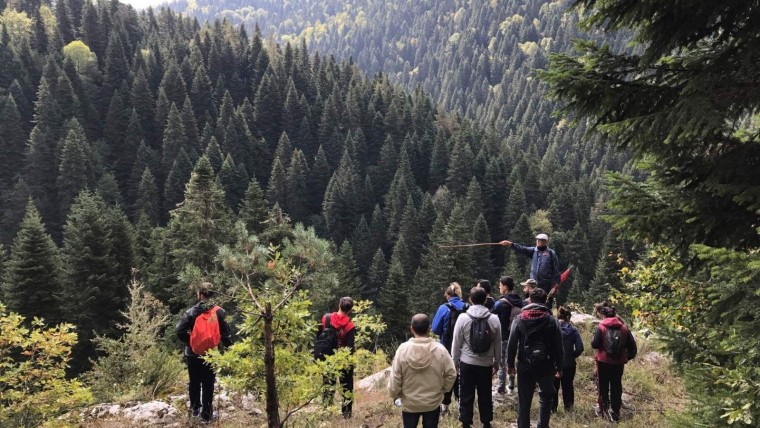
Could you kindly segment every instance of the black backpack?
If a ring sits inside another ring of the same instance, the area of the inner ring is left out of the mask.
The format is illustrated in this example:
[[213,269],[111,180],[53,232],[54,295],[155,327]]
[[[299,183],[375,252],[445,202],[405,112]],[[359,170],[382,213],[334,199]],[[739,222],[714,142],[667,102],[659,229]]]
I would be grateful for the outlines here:
[[493,332],[488,321],[491,315],[491,312],[482,317],[474,317],[468,313],[466,314],[471,318],[472,322],[470,328],[470,340],[469,347],[473,353],[480,354],[490,351],[493,336]]
[[625,339],[622,328],[613,328],[605,326],[605,333],[603,343],[605,353],[611,357],[619,357],[623,352],[625,348]]
[[[516,306],[511,303],[505,298],[500,298],[502,302],[510,307],[510,311],[508,314],[507,332],[506,331],[507,336],[511,330],[511,327],[513,323],[515,318],[519,315],[522,310],[522,307]],[[500,315],[507,315],[507,314],[503,313]]]
[[460,312],[453,304],[447,303],[446,305],[450,312],[448,325],[443,338],[445,347],[450,353],[453,342],[453,334],[457,319],[462,313],[466,312],[470,305],[464,304],[463,308]]
[[[523,337],[522,344],[522,352],[521,363],[527,364],[531,369],[541,369],[548,365],[551,361],[551,355],[549,347],[549,341],[546,336],[547,328],[547,323],[540,327],[528,331],[524,323],[521,323],[517,325]],[[546,318],[551,321],[553,318]]]
[[315,342],[313,355],[316,360],[324,360],[326,356],[333,355],[338,346],[338,331],[331,325],[331,314],[325,314],[325,323]]

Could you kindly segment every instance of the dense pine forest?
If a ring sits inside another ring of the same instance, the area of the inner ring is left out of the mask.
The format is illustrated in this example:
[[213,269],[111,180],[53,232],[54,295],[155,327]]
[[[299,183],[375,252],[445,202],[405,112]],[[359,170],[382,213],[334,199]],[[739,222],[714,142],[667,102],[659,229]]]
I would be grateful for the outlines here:
[[[593,278],[603,289],[616,277],[607,256],[612,241],[599,217],[603,201],[600,174],[618,159],[577,138],[574,130],[551,125],[546,104],[544,124],[526,123],[520,133],[503,138],[495,127],[483,127],[435,105],[423,90],[406,92],[382,74],[364,75],[355,64],[308,52],[305,42],[277,45],[261,35],[219,20],[205,25],[167,10],[139,12],[118,2],[61,1],[55,4],[24,2],[3,12],[0,136],[5,156],[1,175],[3,243],[9,251],[3,277],[3,300],[12,311],[53,321],[70,321],[79,327],[82,352],[92,356],[91,332],[113,334],[126,298],[130,269],[135,267],[148,288],[176,313],[188,301],[189,279],[179,274],[192,264],[201,278],[218,270],[214,258],[218,247],[230,242],[234,220],[243,220],[252,232],[261,232],[271,210],[285,214],[290,222],[313,226],[318,234],[331,240],[346,272],[337,295],[348,292],[375,302],[397,338],[411,310],[430,312],[438,303],[440,292],[452,279],[469,285],[479,278],[495,279],[504,269],[519,278],[526,275],[526,260],[506,256],[502,250],[442,251],[438,244],[475,241],[489,242],[507,237],[529,243],[537,231],[549,232],[564,265],[576,264],[575,293],[580,298]],[[224,197],[206,211],[193,213],[184,202],[193,192],[223,192]],[[205,177],[206,189],[187,186],[193,170]],[[212,229],[200,228],[204,216],[214,218]]]
[[[356,358],[380,358],[405,338],[410,314],[434,312],[451,280],[469,289],[480,277],[495,281],[502,273],[525,279],[529,262],[499,247],[449,250],[441,245],[506,240],[530,244],[536,232],[548,233],[562,270],[574,266],[558,300],[583,307],[611,297],[645,335],[653,334],[673,360],[693,399],[689,411],[675,419],[683,426],[755,426],[758,416],[758,216],[757,32],[751,24],[758,11],[753,2],[649,5],[626,6],[624,1],[547,1],[465,2],[460,0],[404,2],[340,1],[179,1],[160,9],[137,10],[116,0],[0,0],[0,350],[0,426],[37,426],[46,417],[96,399],[165,395],[182,370],[169,327],[193,300],[193,291],[202,280],[217,284],[244,340],[219,360],[239,379],[260,371],[258,319],[272,316],[255,308],[263,298],[282,310],[278,334],[299,333],[275,345],[294,376],[278,380],[292,392],[281,403],[296,408],[314,394],[307,333],[319,313],[334,309],[338,297],[348,294],[371,303],[358,312],[366,353]],[[18,381],[36,363],[37,384]],[[263,391],[259,376],[245,382],[247,390]],[[135,384],[153,386],[153,392],[134,393]]]

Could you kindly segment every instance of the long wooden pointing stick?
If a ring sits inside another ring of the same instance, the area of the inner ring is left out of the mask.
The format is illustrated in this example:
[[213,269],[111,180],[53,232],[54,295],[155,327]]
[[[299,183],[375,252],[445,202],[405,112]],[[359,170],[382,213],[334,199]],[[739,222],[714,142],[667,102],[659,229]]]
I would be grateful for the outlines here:
[[498,243],[474,243],[472,244],[463,244],[443,245],[439,245],[440,248],[463,248],[469,247],[490,246],[498,246],[502,244]]

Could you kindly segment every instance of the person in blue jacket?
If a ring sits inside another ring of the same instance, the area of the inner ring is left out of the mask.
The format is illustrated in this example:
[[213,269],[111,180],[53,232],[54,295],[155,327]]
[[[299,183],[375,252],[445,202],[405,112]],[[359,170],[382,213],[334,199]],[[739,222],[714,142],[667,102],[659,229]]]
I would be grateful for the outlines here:
[[561,379],[555,379],[555,393],[552,411],[556,412],[558,408],[559,398],[559,388],[562,387],[562,395],[564,407],[566,411],[572,410],[574,403],[574,379],[576,372],[576,360],[584,351],[584,346],[579,332],[576,328],[570,321],[572,314],[570,310],[560,305],[558,312],[558,317],[562,334],[563,347],[564,351],[564,366]]
[[[440,337],[440,343],[443,344],[450,355],[453,341],[453,332],[456,321],[459,315],[465,312],[469,306],[461,299],[462,293],[461,286],[457,283],[453,281],[446,289],[444,293],[447,302],[439,307],[433,319],[432,328],[433,333]],[[457,374],[457,378],[452,390],[445,393],[441,407],[441,414],[448,414],[449,406],[451,403],[452,392],[457,400],[459,396],[459,377]]]
[[557,292],[560,282],[560,276],[559,261],[555,252],[548,247],[549,237],[545,234],[541,233],[536,236],[536,245],[530,247],[526,246],[506,240],[500,242],[501,245],[511,247],[516,253],[521,254],[531,259],[530,279],[534,279],[537,283],[537,286],[542,289],[547,293],[547,307],[551,309],[553,302],[553,296]]

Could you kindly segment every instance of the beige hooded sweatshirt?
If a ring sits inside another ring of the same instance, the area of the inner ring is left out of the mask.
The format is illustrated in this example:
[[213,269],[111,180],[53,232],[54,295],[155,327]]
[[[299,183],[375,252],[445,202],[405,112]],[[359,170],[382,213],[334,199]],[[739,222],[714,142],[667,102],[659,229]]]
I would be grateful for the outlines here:
[[393,400],[400,398],[402,410],[408,413],[419,413],[432,411],[441,405],[444,392],[448,391],[453,387],[456,377],[456,370],[452,359],[444,346],[430,338],[413,338],[400,345],[394,357],[388,389],[390,395]]

